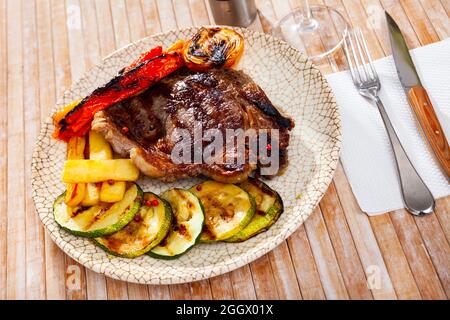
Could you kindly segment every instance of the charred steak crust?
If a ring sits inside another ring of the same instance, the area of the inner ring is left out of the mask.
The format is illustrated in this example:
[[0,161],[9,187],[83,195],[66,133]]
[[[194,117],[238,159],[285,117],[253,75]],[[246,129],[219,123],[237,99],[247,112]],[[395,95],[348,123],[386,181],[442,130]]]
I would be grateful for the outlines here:
[[[129,156],[145,175],[167,181],[172,181],[181,178],[203,175],[219,181],[233,183],[245,180],[258,166],[254,164],[240,164],[176,163],[171,160],[171,152],[178,140],[173,133],[180,129],[188,131],[192,139],[192,149],[195,143],[195,125],[201,124],[202,130],[213,129],[220,130],[225,138],[226,129],[254,129],[258,135],[258,129],[279,129],[279,145],[282,165],[286,163],[286,149],[289,144],[289,131],[294,125],[292,119],[282,115],[273,105],[260,87],[244,72],[231,69],[214,69],[207,72],[192,72],[185,68],[165,78],[155,85],[139,95],[126,100],[96,114],[91,128],[102,133],[115,151],[123,156]],[[204,149],[210,141],[197,141]],[[237,150],[223,150],[228,154],[237,155]],[[246,161],[249,155],[246,150]]]

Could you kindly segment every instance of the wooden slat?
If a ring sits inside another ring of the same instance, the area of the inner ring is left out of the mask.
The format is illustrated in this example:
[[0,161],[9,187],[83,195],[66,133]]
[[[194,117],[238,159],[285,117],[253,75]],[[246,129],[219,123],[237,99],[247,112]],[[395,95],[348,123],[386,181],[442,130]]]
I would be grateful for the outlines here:
[[366,274],[371,269],[376,268],[380,281],[380,286],[377,288],[372,288],[372,293],[375,299],[395,299],[396,295],[380,249],[377,244],[376,239],[368,218],[366,214],[361,211],[352,192],[348,181],[345,175],[341,164],[339,163],[337,167],[333,183],[337,186],[336,190],[346,218],[353,239]]
[[291,236],[288,240],[289,247],[291,256],[297,276],[297,278],[303,299],[308,300],[321,300],[325,299],[324,291],[320,279],[315,261],[313,256],[311,250],[304,226],[302,224]]
[[[38,53],[36,19],[36,12],[35,1],[28,1],[26,6],[23,6],[23,38],[24,62],[24,88],[23,92],[24,98],[24,117],[26,125],[25,128],[25,164],[30,164],[32,160],[32,155],[40,124],[39,97],[39,84],[37,80],[39,76]],[[43,227],[36,213],[31,195],[31,169],[28,165],[25,172],[26,176],[24,188],[26,213],[26,299],[45,299],[45,266],[44,235]]]
[[192,299],[191,294],[190,288],[190,284],[186,283],[182,284],[169,285],[170,296],[172,300]]
[[421,299],[421,296],[402,248],[392,223],[388,214],[375,216],[370,218],[370,221],[376,237],[394,287],[397,295],[399,299]]
[[80,5],[82,22],[83,34],[83,41],[82,43],[84,50],[85,69],[88,70],[97,64],[101,62],[102,57],[101,52],[97,22],[97,19],[95,1],[85,0],[80,0]]
[[283,300],[289,299],[290,300],[297,300],[302,298],[298,284],[296,275],[290,255],[287,243],[285,240],[280,245],[270,252],[268,255],[270,261],[279,298]]
[[446,236],[448,242],[450,242],[450,197],[447,197],[439,199],[436,202],[436,209],[435,211],[441,225],[442,229],[444,232]]
[[435,42],[439,40],[438,36],[435,31],[428,18],[423,8],[418,0],[400,0],[401,4],[407,15],[415,32],[419,39],[422,45],[423,45]]
[[108,300],[127,300],[128,298],[127,282],[121,281],[106,277],[106,281],[107,295]]
[[448,298],[450,298],[450,246],[447,240],[439,222],[435,214],[431,214],[423,217],[414,217],[414,219],[421,235],[428,253],[435,268],[444,290],[446,293]]
[[[441,40],[445,39],[450,36],[450,32],[449,13],[446,13],[443,4],[438,0],[420,0],[420,2],[428,19],[433,27],[436,33]],[[448,5],[450,2],[446,1]]]
[[251,271],[249,265],[247,265],[240,268],[229,273],[233,288],[234,299],[242,300],[250,300],[256,299],[256,292],[253,283]]
[[[415,33],[409,21],[408,17],[403,8],[398,0],[381,0],[381,3],[384,9],[393,17],[405,36],[407,44],[410,48],[414,48],[420,46],[420,42],[419,42]],[[385,31],[381,33],[379,31],[378,36],[384,39],[383,43],[385,43],[385,47],[384,45],[386,55],[391,55],[391,47],[389,41],[389,35],[386,28]]]
[[192,21],[191,11],[190,10],[188,0],[173,0],[172,2],[175,15],[176,22],[179,29],[191,26],[193,24]]
[[143,13],[144,22],[147,36],[157,33],[161,31],[161,26],[160,22],[157,8],[155,0],[141,0],[141,5]]
[[277,288],[271,267],[270,262],[268,255],[265,255],[260,258],[251,263],[250,262],[250,267],[255,291],[258,299],[279,299]]
[[191,15],[193,21],[193,25],[207,25],[211,24],[207,10],[205,4],[203,0],[189,0],[189,7]]
[[230,275],[228,272],[227,274],[221,275],[210,279],[210,285],[212,294],[212,298],[216,300],[232,299],[234,298],[233,291]]
[[[39,76],[40,98],[40,111],[41,123],[48,117],[50,112],[54,107],[56,96],[56,71],[54,62],[52,24],[52,14],[49,0],[41,0],[36,2],[38,32],[39,54]],[[45,245],[46,295],[47,299],[65,299],[65,281],[60,280],[65,278],[64,254],[51,239],[47,232],[45,235]]]
[[441,3],[445,9],[446,12],[449,17],[450,15],[450,2],[447,0],[441,0]]
[[96,272],[86,269],[86,291],[87,299],[92,300],[106,300],[108,296],[107,297],[106,281],[105,276]]
[[[7,256],[7,203],[8,199],[7,186],[7,124],[7,117],[6,117],[8,102],[6,94],[0,94],[0,106],[2,115],[0,118],[0,297],[3,301],[7,296]],[[8,67],[7,46],[7,30],[6,15],[7,17],[6,1],[1,1],[0,4],[0,92],[7,92],[7,71]]]
[[7,129],[8,140],[7,149],[7,192],[9,201],[7,203],[7,285],[6,290],[8,299],[24,299],[26,290],[26,271],[25,262],[26,258],[25,247],[25,222],[24,175],[24,158],[25,154],[24,145],[23,82],[22,11],[22,1],[11,1],[7,1],[7,40],[8,70],[7,93],[8,104],[7,117],[8,124]]
[[158,10],[159,19],[161,26],[162,31],[167,31],[178,28],[177,27],[175,15],[173,9],[173,5],[171,1],[161,0],[157,0],[156,3]]
[[115,40],[114,29],[112,21],[112,17],[110,5],[108,0],[97,0],[95,2],[97,22],[98,31],[100,47],[101,52],[101,56],[104,57],[112,53],[116,49]]
[[124,0],[110,0],[110,5],[112,16],[114,30],[116,49],[122,48],[127,45],[131,42],[131,37],[128,23],[127,12]]
[[131,283],[128,283],[127,288],[128,286],[128,299],[133,300],[148,300],[149,298],[149,293],[147,285]]
[[317,267],[325,294],[328,299],[348,299],[349,297],[343,279],[341,271],[337,262],[335,254],[329,237],[326,228],[320,209],[316,208],[309,218],[304,223],[307,236],[309,240],[312,252],[316,262]]
[[[390,40],[388,34],[388,30],[384,10],[383,4],[378,0],[361,0],[361,3],[364,9],[371,27],[377,37],[380,48],[388,55],[390,51]],[[400,6],[400,12],[395,13],[400,15],[403,11],[398,1],[399,0],[394,0],[395,4]],[[394,11],[399,11],[398,8]]]
[[166,285],[149,285],[148,287],[149,295],[150,299],[155,300],[169,300],[170,298],[170,294],[169,287]]
[[193,300],[211,300],[212,298],[212,292],[208,278],[207,280],[203,280],[190,283],[190,286],[191,296]]
[[361,300],[374,299],[368,288],[365,274],[348,226],[333,183],[331,184],[320,203],[320,206],[327,229],[328,233],[330,237],[343,278],[345,284],[350,298]]
[[66,16],[67,35],[69,47],[70,68],[71,78],[71,82],[74,82],[81,77],[86,70],[85,64],[84,53],[85,55],[84,44],[83,29],[81,13],[80,0],[66,0],[66,8],[65,6],[66,13],[65,18]]
[[446,296],[428,253],[412,216],[403,210],[399,211],[396,211],[390,214],[394,226],[405,253],[423,299],[445,299]]
[[145,22],[141,5],[140,0],[127,0],[126,3],[128,22],[130,30],[131,40],[136,41],[146,36]]

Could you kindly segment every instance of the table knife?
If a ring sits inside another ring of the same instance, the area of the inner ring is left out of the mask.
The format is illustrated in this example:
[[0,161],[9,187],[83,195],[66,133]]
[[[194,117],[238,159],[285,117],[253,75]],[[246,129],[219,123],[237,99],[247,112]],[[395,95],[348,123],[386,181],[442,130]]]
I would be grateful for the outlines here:
[[442,128],[437,117],[430,99],[425,89],[422,85],[411,57],[404,38],[398,26],[392,17],[386,11],[386,16],[394,61],[401,84],[408,98],[409,103],[415,114],[422,130],[443,170],[446,174],[448,179],[450,179],[450,150],[449,145]]

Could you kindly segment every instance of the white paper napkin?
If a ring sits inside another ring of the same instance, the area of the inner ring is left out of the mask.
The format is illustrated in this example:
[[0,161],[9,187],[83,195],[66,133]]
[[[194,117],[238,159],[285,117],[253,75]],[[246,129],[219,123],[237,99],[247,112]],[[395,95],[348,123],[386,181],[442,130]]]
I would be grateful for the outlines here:
[[[395,167],[394,156],[381,118],[375,106],[358,94],[352,82],[350,74],[346,71],[332,74],[326,77],[332,88],[341,111],[343,124],[343,143],[341,157],[343,166],[357,200],[362,210],[370,215],[375,215],[398,209],[404,208],[401,196],[399,183]],[[375,61],[375,66],[380,78],[382,87],[380,92],[380,96],[404,148],[416,169],[436,199],[450,194],[450,186],[443,172],[439,169],[439,165],[426,141],[422,138],[414,114],[409,105],[405,94],[398,79],[392,56]],[[450,139],[450,38],[443,41],[419,48],[411,51],[413,59],[423,85],[427,90],[447,138]]]

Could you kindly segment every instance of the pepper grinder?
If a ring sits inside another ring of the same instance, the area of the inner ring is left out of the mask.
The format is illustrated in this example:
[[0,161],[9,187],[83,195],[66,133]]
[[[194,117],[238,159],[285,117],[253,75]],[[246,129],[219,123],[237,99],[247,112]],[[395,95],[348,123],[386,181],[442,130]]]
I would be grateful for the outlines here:
[[214,17],[215,23],[221,25],[227,25],[245,27],[249,26],[255,18],[257,13],[257,9],[255,4],[255,0],[209,0],[210,5],[212,13]]

